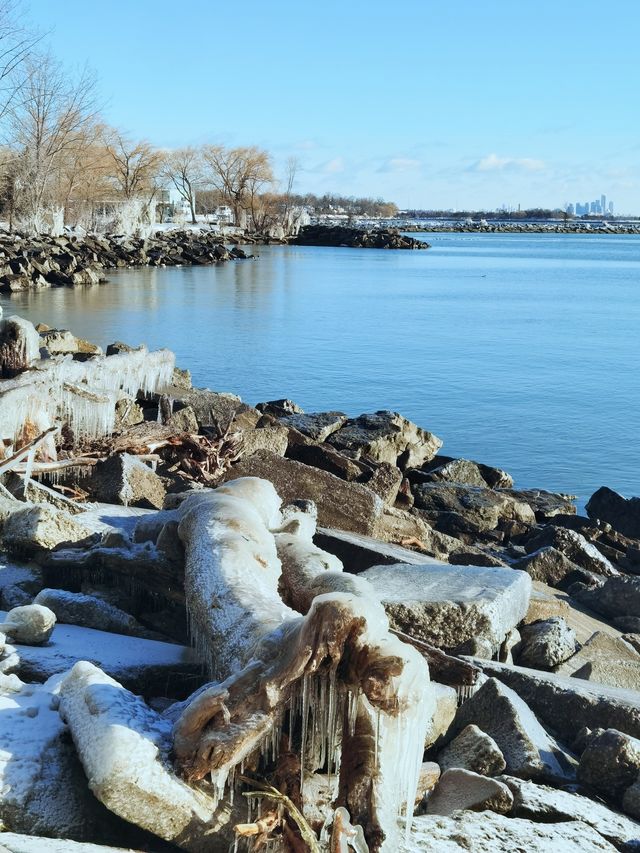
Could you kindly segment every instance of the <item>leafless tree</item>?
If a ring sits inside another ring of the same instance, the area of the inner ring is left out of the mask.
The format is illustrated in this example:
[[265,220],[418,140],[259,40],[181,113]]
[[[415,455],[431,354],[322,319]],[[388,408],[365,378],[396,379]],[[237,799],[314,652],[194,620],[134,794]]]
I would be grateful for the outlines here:
[[22,80],[17,74],[18,69],[25,61],[39,40],[39,36],[31,32],[21,25],[20,21],[19,8],[15,0],[0,0],[0,121],[6,114],[21,86]]
[[44,205],[57,201],[52,195],[56,176],[64,158],[77,156],[88,145],[91,138],[90,128],[96,123],[95,90],[95,78],[85,69],[75,81],[67,75],[61,64],[48,55],[28,59],[25,63],[27,78],[19,94],[9,109],[9,117],[12,142],[18,162],[16,187],[19,206],[28,225],[34,230],[40,230]]
[[190,210],[192,224],[196,224],[195,196],[196,190],[203,182],[203,165],[201,151],[194,147],[186,147],[166,152],[161,168],[161,176],[176,189],[182,199],[188,203]]
[[221,191],[225,200],[233,210],[235,222],[239,225],[243,213],[251,210],[259,193],[273,182],[273,175],[270,156],[267,152],[254,146],[246,147],[226,148],[220,145],[208,145],[203,147],[203,159],[208,171],[208,176],[212,184]]
[[160,152],[149,143],[145,141],[134,142],[119,131],[113,131],[107,134],[106,143],[106,150],[111,161],[112,176],[116,186],[126,200],[139,196],[151,199],[156,191],[156,180],[161,167],[162,159]]

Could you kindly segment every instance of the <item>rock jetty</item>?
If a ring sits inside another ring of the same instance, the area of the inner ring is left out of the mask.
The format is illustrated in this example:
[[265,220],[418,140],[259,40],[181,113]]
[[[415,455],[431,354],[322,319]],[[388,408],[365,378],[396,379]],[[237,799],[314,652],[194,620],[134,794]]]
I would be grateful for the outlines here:
[[294,245],[347,247],[355,248],[396,249],[429,249],[429,244],[424,241],[403,235],[399,230],[382,228],[369,229],[341,226],[308,225],[301,228],[299,234],[288,242]]
[[519,487],[499,466],[442,455],[442,439],[396,412],[306,412],[287,398],[249,405],[231,393],[195,388],[169,352],[112,344],[105,353],[65,332],[10,318],[0,322],[0,808],[3,847],[11,851],[194,851],[428,851],[636,851],[640,849],[640,543],[637,501],[600,488],[581,517],[569,495]]
[[107,270],[143,266],[166,266],[211,264],[248,257],[241,248],[235,247],[228,250],[221,235],[203,230],[191,231],[173,230],[156,234],[146,239],[120,236],[76,236],[40,237],[0,234],[0,292],[12,292],[49,287],[92,285],[104,282]]

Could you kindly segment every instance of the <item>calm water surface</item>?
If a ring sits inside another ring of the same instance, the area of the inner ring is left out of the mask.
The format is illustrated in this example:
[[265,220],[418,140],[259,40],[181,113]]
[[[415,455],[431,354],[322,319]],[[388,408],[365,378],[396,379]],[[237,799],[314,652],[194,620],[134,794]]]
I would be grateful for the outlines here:
[[109,284],[94,288],[55,289],[0,298],[5,309],[65,329],[104,345],[116,339],[174,349],[180,365],[191,369],[195,384],[239,393],[248,403],[287,395],[309,411],[333,408],[352,414],[384,408],[397,410],[445,439],[444,452],[499,465],[512,472],[521,487],[536,486],[573,492],[583,500],[604,483],[628,495],[640,493],[640,238],[635,236],[539,235],[428,235],[433,248],[425,252],[258,246],[259,259],[211,268],[150,269],[113,273]]

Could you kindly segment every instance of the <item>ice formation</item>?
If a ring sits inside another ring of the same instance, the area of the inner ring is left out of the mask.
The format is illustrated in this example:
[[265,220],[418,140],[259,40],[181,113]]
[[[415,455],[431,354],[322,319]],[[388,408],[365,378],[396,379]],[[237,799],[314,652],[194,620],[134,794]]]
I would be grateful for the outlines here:
[[56,616],[49,608],[39,604],[32,604],[13,608],[6,615],[4,622],[0,624],[0,631],[9,636],[13,642],[29,645],[42,645],[48,641],[56,625]]
[[[175,361],[174,355],[168,350],[149,352],[146,347],[106,357],[96,356],[85,361],[75,361],[70,355],[39,361],[39,337],[32,324],[20,318],[13,317],[0,322],[0,376],[3,371],[2,328],[11,323],[11,329],[19,327],[24,345],[21,357],[22,371],[14,378],[0,381],[0,439],[12,442],[18,441],[27,423],[39,433],[60,422],[68,423],[77,438],[98,438],[113,432],[116,404],[120,391],[133,396],[140,392],[146,394],[163,391],[171,382]],[[7,364],[11,369],[13,355],[8,351]]]
[[[174,751],[179,768],[192,781],[209,776],[220,798],[233,787],[237,767],[276,763],[283,733],[293,740],[300,759],[301,789],[307,775],[326,771],[333,779],[337,806],[345,805],[354,823],[363,825],[371,849],[395,850],[398,817],[404,817],[409,827],[425,737],[435,706],[427,665],[419,653],[390,633],[385,611],[367,582],[344,574],[335,560],[312,544],[314,522],[303,512],[280,513],[280,500],[270,482],[244,477],[213,491],[191,496],[181,504],[179,532],[186,550],[185,588],[192,629],[199,650],[221,681],[207,686],[173,709]],[[291,607],[284,603],[277,589],[292,580]]]

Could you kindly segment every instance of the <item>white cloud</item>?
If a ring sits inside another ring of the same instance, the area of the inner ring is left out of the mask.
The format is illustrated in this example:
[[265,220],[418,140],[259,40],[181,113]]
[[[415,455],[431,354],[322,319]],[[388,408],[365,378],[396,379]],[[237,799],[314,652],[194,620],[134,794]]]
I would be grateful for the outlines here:
[[394,173],[411,171],[417,169],[422,165],[420,160],[403,157],[395,157],[387,160],[381,165],[378,171],[383,172],[390,172]]
[[472,164],[468,169],[469,171],[480,172],[512,171],[523,172],[538,172],[545,169],[545,163],[541,160],[529,158],[522,158],[500,157],[493,152]]
[[345,164],[342,157],[337,157],[324,164],[321,170],[327,174],[337,174],[345,171]]

